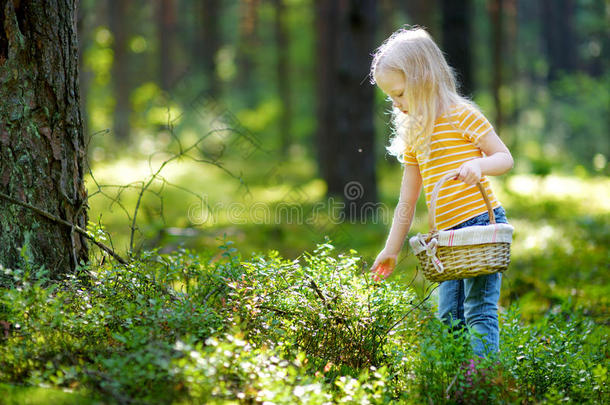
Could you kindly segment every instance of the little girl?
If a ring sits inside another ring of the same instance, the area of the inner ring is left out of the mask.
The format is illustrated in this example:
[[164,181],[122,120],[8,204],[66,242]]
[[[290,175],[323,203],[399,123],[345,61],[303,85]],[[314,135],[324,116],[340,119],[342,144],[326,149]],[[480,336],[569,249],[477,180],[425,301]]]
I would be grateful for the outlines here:
[[[448,65],[441,51],[426,31],[420,28],[402,29],[392,34],[375,52],[371,68],[371,83],[376,84],[393,102],[392,118],[394,131],[388,151],[405,165],[399,199],[385,246],[376,259],[371,269],[375,279],[386,278],[391,274],[412,222],[418,197],[423,186],[427,205],[436,182],[446,174],[452,172],[458,173],[454,179],[445,183],[438,195],[435,218],[439,230],[457,229],[468,226],[489,224],[489,216],[482,196],[476,185],[478,181],[485,187],[493,208],[497,223],[507,223],[505,212],[491,190],[486,175],[501,175],[513,167],[512,155],[475,104],[458,94],[454,72]],[[499,344],[498,308],[497,304],[500,294],[501,272],[460,280],[443,281],[439,287],[438,317],[447,324],[462,327],[466,324],[483,336],[482,340],[473,335],[472,348],[477,355],[484,356],[491,352],[497,352]]]

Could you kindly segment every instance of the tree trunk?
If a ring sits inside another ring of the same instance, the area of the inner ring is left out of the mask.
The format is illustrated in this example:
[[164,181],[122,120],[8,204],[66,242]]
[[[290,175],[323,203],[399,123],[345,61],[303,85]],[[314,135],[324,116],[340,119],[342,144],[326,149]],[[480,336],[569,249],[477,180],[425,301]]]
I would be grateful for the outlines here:
[[110,30],[113,36],[113,42],[112,46],[113,52],[112,79],[115,103],[113,115],[113,129],[115,138],[120,142],[125,142],[129,139],[130,129],[129,117],[130,115],[130,105],[129,101],[130,91],[129,68],[128,51],[127,12],[130,0],[110,0],[108,4],[109,12],[109,24]]
[[315,67],[316,71],[316,113],[317,119],[316,148],[318,164],[321,175],[327,182],[328,191],[330,192],[330,180],[332,173],[333,154],[339,149],[336,144],[338,143],[334,135],[336,125],[335,120],[336,112],[334,98],[337,92],[332,88],[326,86],[334,86],[334,73],[336,69],[338,56],[335,51],[336,45],[334,40],[338,35],[338,7],[336,2],[327,2],[323,0],[315,0],[315,21],[316,43]]
[[255,54],[256,50],[261,48],[258,45],[257,29],[258,21],[258,8],[260,0],[242,0],[240,4],[239,44],[236,57],[237,71],[237,86],[244,96],[248,107],[253,107],[256,100],[256,88],[253,80],[255,65]]
[[273,0],[276,7],[275,24],[275,33],[278,59],[277,66],[278,91],[280,100],[281,110],[280,123],[279,127],[280,133],[280,150],[282,156],[286,156],[291,142],[291,125],[292,111],[291,94],[290,79],[288,26],[286,20],[284,0]]
[[600,17],[606,15],[606,24],[597,24],[596,28],[586,36],[591,41],[590,44],[597,43],[598,47],[589,48],[589,56],[587,64],[584,67],[590,76],[599,78],[606,72],[604,65],[607,65],[610,60],[610,35],[607,34],[610,26],[608,23],[608,16],[606,9],[608,2],[603,0],[596,0],[590,5],[591,9],[590,13],[595,13]]
[[396,0],[379,0],[379,12],[381,17],[379,29],[381,32],[383,38],[387,38],[397,27],[397,23],[399,15],[398,11],[397,2]]
[[561,72],[569,73],[576,69],[577,49],[573,24],[573,19],[575,8],[572,0],[542,0],[542,19],[544,38],[546,45],[549,67],[547,78],[549,82],[558,78]]
[[442,18],[442,48],[447,57],[448,64],[457,72],[461,93],[467,96],[471,95],[473,90],[471,56],[471,49],[473,45],[471,41],[471,20],[472,14],[471,0],[458,1],[452,0],[441,0]]
[[175,45],[174,39],[176,30],[176,22],[177,20],[175,0],[159,0],[157,8],[157,32],[159,44],[159,76],[161,88],[166,91],[170,90],[175,77],[174,64],[174,55],[172,50]]
[[373,110],[374,106],[374,88],[368,82],[370,55],[375,46],[376,2],[371,0],[358,1],[332,2],[316,0],[317,66],[317,115],[318,119],[317,142],[318,159],[321,173],[326,182],[329,196],[344,196],[348,218],[357,219],[366,216],[365,204],[377,201],[377,191],[375,169]]
[[437,4],[438,0],[419,0],[415,1],[402,1],[400,2],[403,8],[409,17],[409,20],[411,24],[422,26],[435,38],[438,36],[438,25],[436,15]]
[[[55,216],[84,228],[87,226],[87,194],[83,179],[86,152],[79,107],[78,48],[75,23],[75,1],[40,0],[1,1],[0,6],[0,124],[0,191],[11,197],[31,204]],[[53,222],[27,209],[0,198],[0,263],[8,268],[43,267],[54,277],[73,271],[79,263],[88,261],[88,246],[84,238],[64,225]]]
[[216,57],[217,53],[220,48],[220,27],[219,22],[221,15],[221,5],[219,0],[203,0],[201,4],[202,8],[200,12],[202,24],[200,36],[195,42],[196,55],[200,55],[199,60],[205,77],[207,82],[207,89],[210,95],[215,98],[220,97],[221,88],[219,79],[216,73]]
[[500,89],[502,84],[503,48],[503,0],[492,0],[489,4],[489,10],[492,29],[492,91],[496,113],[495,120],[495,126],[498,133],[503,123],[503,112],[500,94]]
[[[505,64],[506,68],[502,76],[506,82],[516,82],[520,80],[520,75],[518,71],[519,61],[520,55],[517,51],[518,47],[519,26],[518,21],[518,0],[503,0],[503,4],[505,23],[504,55],[506,55]],[[512,110],[506,112],[506,123],[515,123],[519,114],[519,97],[515,96]]]

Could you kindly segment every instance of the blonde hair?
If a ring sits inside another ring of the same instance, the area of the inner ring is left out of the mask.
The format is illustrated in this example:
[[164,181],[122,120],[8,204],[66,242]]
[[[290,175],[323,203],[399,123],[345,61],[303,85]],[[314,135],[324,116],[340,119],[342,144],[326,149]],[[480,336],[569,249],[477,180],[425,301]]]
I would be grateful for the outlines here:
[[430,140],[436,118],[448,112],[452,106],[467,104],[476,109],[476,105],[457,92],[455,73],[445,60],[442,52],[430,36],[422,27],[407,28],[400,28],[384,41],[374,52],[370,75],[371,84],[377,84],[376,76],[387,70],[400,71],[404,73],[405,81],[405,92],[409,114],[404,113],[397,107],[392,108],[392,135],[387,151],[403,162],[403,153],[408,149],[422,154],[427,159],[430,152]]

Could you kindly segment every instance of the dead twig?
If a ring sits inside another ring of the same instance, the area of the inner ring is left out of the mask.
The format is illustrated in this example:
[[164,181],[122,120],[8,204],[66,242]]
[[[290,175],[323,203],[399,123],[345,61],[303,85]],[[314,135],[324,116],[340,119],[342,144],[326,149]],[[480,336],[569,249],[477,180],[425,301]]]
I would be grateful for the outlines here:
[[84,236],[109,254],[119,262],[124,265],[128,264],[128,261],[124,259],[108,246],[96,240],[84,229],[77,225],[58,217],[43,210],[28,203],[21,201],[1,192],[0,193],[0,197],[12,203],[29,209],[46,218],[55,222],[60,223],[76,231]]
[[282,315],[287,316],[298,317],[301,315],[293,312],[287,311],[281,309],[268,306],[264,305],[258,305],[257,308],[259,308],[275,312]]
[[428,295],[412,308],[389,328],[382,335],[386,335],[409,315],[416,309],[417,309],[426,302],[434,291],[439,285],[437,284],[436,286],[429,291]]

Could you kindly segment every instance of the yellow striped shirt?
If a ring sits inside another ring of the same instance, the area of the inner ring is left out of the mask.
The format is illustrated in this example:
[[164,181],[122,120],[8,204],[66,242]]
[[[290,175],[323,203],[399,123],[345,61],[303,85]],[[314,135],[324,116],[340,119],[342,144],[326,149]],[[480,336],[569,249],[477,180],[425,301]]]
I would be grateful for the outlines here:
[[[483,157],[481,150],[476,146],[480,137],[492,131],[493,127],[481,112],[467,105],[463,105],[454,108],[436,120],[430,142],[430,155],[427,159],[409,149],[403,154],[406,165],[419,165],[428,210],[430,206],[430,198],[436,182],[446,174],[459,169],[461,165],[470,160]],[[446,230],[487,211],[482,195],[476,186],[469,185],[461,181],[447,180],[440,190],[436,206],[436,222],[438,230]],[[480,182],[486,190],[493,208],[499,207],[500,203],[494,196],[487,178],[483,176]]]

